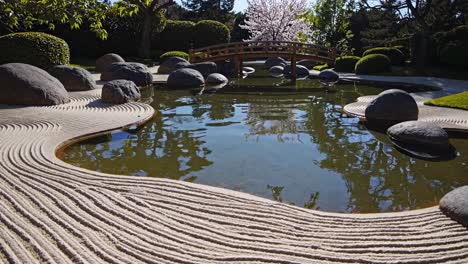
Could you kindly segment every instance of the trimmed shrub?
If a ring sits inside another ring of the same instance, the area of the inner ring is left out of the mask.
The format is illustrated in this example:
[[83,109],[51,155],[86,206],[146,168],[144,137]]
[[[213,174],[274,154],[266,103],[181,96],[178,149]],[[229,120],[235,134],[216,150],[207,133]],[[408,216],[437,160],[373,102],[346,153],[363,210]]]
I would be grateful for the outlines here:
[[453,41],[455,42],[450,42],[447,44],[442,48],[441,49],[439,53],[439,61],[442,63],[446,65],[458,67],[468,67],[468,43],[464,43],[460,41]]
[[33,65],[45,69],[55,65],[62,65],[70,63],[70,51],[68,45],[64,40],[48,34],[37,32],[25,32],[23,33],[15,33],[6,35],[0,37],[0,64],[15,62],[23,63]]
[[341,56],[343,57],[338,57],[335,62],[335,70],[339,72],[347,72],[352,73],[355,71],[355,67],[356,63],[360,60],[360,57],[356,56]]
[[229,43],[230,39],[230,31],[228,27],[222,23],[217,21],[207,20],[203,20],[198,22],[195,26],[194,42],[195,48],[199,48],[219,44]]
[[179,57],[183,58],[187,60],[189,60],[189,54],[185,53],[187,52],[177,51],[170,51],[165,53],[160,56],[160,62],[162,62],[164,61],[170,57]]
[[191,48],[195,30],[195,23],[190,21],[181,21],[167,20],[166,26],[159,36],[159,40],[157,41],[156,46],[160,49],[164,51],[178,50],[183,51],[187,51]]
[[328,64],[324,64],[322,65],[318,65],[313,67],[314,70],[321,71],[327,69],[329,69],[330,68]]
[[378,48],[373,48],[366,50],[363,54],[363,56],[365,56],[373,54],[381,54],[387,56],[391,61],[392,65],[400,65],[404,63],[405,61],[405,57],[403,53],[403,52],[396,48],[384,47],[376,47]]
[[387,72],[391,70],[391,63],[390,59],[386,56],[382,54],[372,54],[362,57],[356,64],[355,68],[355,72],[358,74],[371,74],[378,73]]

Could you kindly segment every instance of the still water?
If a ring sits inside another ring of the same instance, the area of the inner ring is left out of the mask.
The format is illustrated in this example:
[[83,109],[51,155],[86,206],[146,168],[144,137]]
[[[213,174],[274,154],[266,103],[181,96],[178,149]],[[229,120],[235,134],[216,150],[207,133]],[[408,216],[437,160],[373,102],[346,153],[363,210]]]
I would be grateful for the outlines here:
[[[404,155],[395,149],[384,134],[368,130],[358,119],[346,117],[342,112],[343,106],[354,101],[357,97],[381,92],[382,88],[352,85],[339,85],[326,93],[315,80],[299,82],[299,89],[292,89],[282,81],[270,79],[261,74],[246,84],[247,80],[237,80],[237,84],[214,93],[209,91],[169,90],[159,87],[146,91],[145,100],[155,108],[157,115],[153,120],[137,130],[119,131],[73,145],[66,150],[61,158],[67,162],[80,167],[107,173],[166,178],[193,182],[235,190],[305,207],[326,211],[366,213],[410,210],[435,205],[444,194],[459,186],[468,185],[468,139],[450,139],[458,152],[458,157],[451,161],[435,162],[421,160]],[[266,89],[264,84],[275,82]]]

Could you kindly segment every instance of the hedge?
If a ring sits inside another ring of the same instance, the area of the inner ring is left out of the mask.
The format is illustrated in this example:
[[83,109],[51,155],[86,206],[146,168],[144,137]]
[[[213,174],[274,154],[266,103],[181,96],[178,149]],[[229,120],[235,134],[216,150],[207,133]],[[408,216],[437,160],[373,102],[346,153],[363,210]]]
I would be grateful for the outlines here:
[[387,72],[391,70],[391,63],[390,59],[386,56],[382,54],[373,54],[362,57],[356,64],[355,71],[358,74],[373,74],[378,73]]
[[192,48],[195,29],[195,23],[190,21],[179,21],[167,20],[166,25],[164,29],[160,34],[156,44],[157,48],[158,48],[164,51],[170,51],[174,50],[187,51]]
[[55,65],[70,64],[70,52],[69,47],[64,40],[48,34],[37,32],[24,32],[22,33],[15,33],[6,35],[0,37],[0,64],[15,62],[30,64],[45,69]]
[[160,60],[161,63],[170,57],[179,57],[183,58],[187,60],[189,60],[189,54],[185,53],[187,52],[177,51],[169,51],[171,52],[167,52],[161,55],[159,60]]
[[352,73],[355,71],[355,67],[356,63],[360,60],[360,57],[356,56],[341,56],[343,57],[338,57],[335,62],[335,70],[339,72],[347,72]]
[[318,65],[313,67],[314,70],[321,71],[327,69],[331,68],[330,67],[328,64],[324,64],[322,65]]
[[194,44],[196,48],[199,48],[219,44],[229,43],[230,39],[230,31],[228,27],[222,23],[217,21],[207,20],[203,20],[198,22],[195,26],[194,33]]
[[462,67],[468,67],[468,25],[462,25],[454,28],[446,32],[439,32],[433,35],[433,39],[436,45],[436,51],[437,57],[439,62],[449,66]]
[[363,56],[365,56],[373,54],[381,54],[387,56],[391,61],[392,65],[402,65],[405,61],[405,56],[402,51],[396,48],[390,47],[375,47],[377,48],[373,48],[366,50],[363,54]]

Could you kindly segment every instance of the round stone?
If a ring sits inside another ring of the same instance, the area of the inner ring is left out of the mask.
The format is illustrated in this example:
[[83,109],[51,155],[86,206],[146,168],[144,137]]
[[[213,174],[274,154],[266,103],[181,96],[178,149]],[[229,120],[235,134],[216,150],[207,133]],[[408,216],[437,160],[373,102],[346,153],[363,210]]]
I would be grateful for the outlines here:
[[87,91],[97,89],[96,83],[91,73],[84,69],[79,67],[75,67],[64,65],[53,66],[49,71],[49,73],[60,81],[64,86],[67,91]]
[[255,69],[251,67],[243,67],[243,73],[246,74],[253,74],[255,71]]
[[185,68],[174,71],[169,75],[167,83],[168,87],[173,88],[194,88],[199,87],[204,85],[205,83],[203,75],[199,72],[193,69]]
[[279,66],[274,66],[269,69],[269,72],[272,76],[277,77],[283,76],[284,68],[285,67]]
[[370,102],[365,111],[365,116],[369,122],[381,122],[385,123],[389,125],[407,121],[418,120],[419,109],[415,100],[411,95],[404,91],[396,89],[392,89],[383,92],[378,95],[374,100]]
[[136,101],[140,99],[141,97],[139,89],[136,84],[132,81],[126,80],[113,80],[103,85],[101,98],[104,102],[112,104],[121,104]]
[[228,78],[221,74],[217,73],[212,73],[214,74],[210,74],[206,79],[206,84],[215,85],[224,84],[228,82]]
[[276,66],[283,66],[287,65],[287,61],[282,58],[278,57],[272,57],[274,58],[269,58],[265,61],[264,65],[266,68],[270,68]]
[[[297,65],[296,67],[296,71],[297,77],[301,78],[308,77],[310,73],[310,71],[305,67],[301,65]],[[288,65],[284,67],[283,73],[286,75],[291,75],[291,69],[292,69],[291,65]]]
[[388,135],[392,141],[396,141],[407,144],[413,144],[422,145],[433,148],[444,149],[450,148],[449,137],[446,131],[442,128],[436,124],[428,122],[418,121],[407,121],[395,125],[391,127],[386,131]]
[[106,54],[97,59],[96,64],[96,71],[101,73],[104,72],[108,71],[110,67],[113,63],[125,62],[125,61],[122,57],[117,54],[111,53],[107,54]]
[[147,86],[152,84],[153,80],[153,76],[152,74],[146,65],[139,63],[132,63],[127,62],[123,63],[114,63],[110,68],[108,72],[104,72],[101,76],[101,80],[105,81],[118,80],[120,79],[133,81],[137,86]]
[[191,65],[187,66],[183,68],[187,68],[195,70],[201,73],[205,77],[213,73],[216,73],[217,71],[217,64],[214,62],[204,62],[200,63],[190,64]]
[[441,200],[439,206],[440,210],[447,216],[463,225],[463,226],[468,227],[468,186],[463,186],[452,191],[445,195]]
[[1,86],[0,91],[0,104],[20,105],[39,106],[56,105],[69,102],[69,95],[60,81],[45,71],[37,67],[31,65],[19,63],[9,63],[0,66],[0,82]]
[[180,57],[174,56],[167,59],[159,66],[158,71],[159,74],[169,74],[174,71],[178,69],[190,66],[190,63],[185,59]]
[[323,84],[328,85],[332,85],[336,84],[339,80],[339,75],[335,71],[328,69],[321,71],[318,76],[319,81]]

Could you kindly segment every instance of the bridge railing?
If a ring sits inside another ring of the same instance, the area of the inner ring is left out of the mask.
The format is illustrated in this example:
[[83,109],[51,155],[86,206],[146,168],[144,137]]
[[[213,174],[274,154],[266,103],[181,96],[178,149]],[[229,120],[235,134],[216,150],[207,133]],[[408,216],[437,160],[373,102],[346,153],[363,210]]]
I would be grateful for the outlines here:
[[250,57],[262,57],[277,56],[301,58],[310,58],[320,62],[329,63],[333,63],[336,57],[336,50],[332,48],[327,48],[319,45],[296,42],[278,41],[253,41],[249,42],[240,42],[218,45],[211,46],[198,49],[194,49],[190,50],[190,58],[193,62],[225,59],[237,56]]

